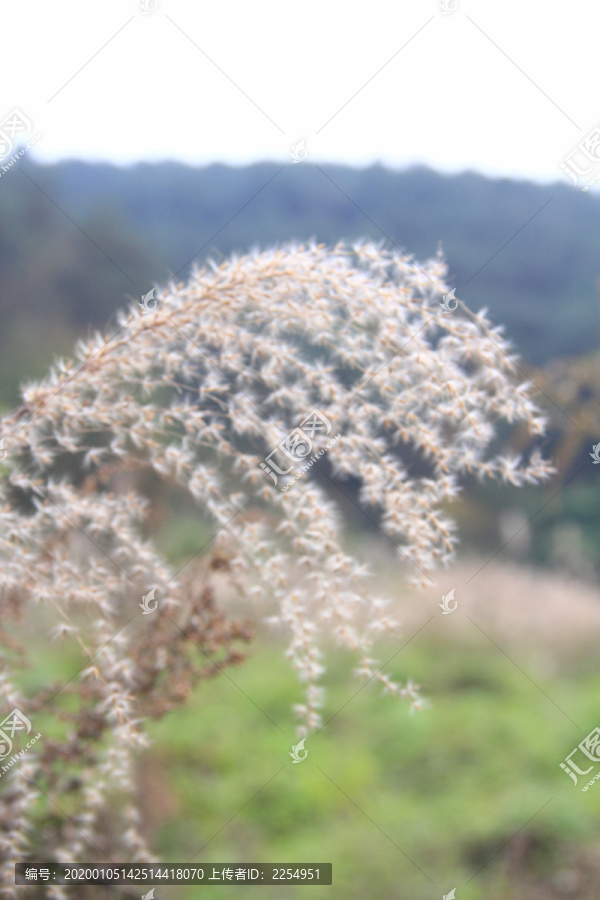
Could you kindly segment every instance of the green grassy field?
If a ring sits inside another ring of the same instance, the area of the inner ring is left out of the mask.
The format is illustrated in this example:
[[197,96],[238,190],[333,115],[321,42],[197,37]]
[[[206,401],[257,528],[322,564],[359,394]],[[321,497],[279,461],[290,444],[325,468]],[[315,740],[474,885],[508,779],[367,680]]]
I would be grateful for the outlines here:
[[[384,695],[376,685],[362,686],[351,673],[355,662],[346,652],[330,651],[324,729],[306,740],[307,759],[295,765],[288,754],[297,741],[292,704],[302,699],[299,686],[283,655],[284,645],[260,625],[246,662],[197,687],[187,704],[148,725],[152,743],[140,759],[137,776],[144,829],[157,857],[163,862],[230,863],[333,863],[333,885],[266,887],[269,897],[324,896],[338,898],[440,899],[456,887],[456,900],[598,898],[600,786],[581,793],[558,765],[599,721],[600,676],[589,650],[597,638],[599,621],[586,618],[586,604],[574,588],[560,614],[540,575],[532,575],[544,600],[545,621],[538,620],[533,589],[527,595],[519,581],[514,584],[516,606],[531,610],[531,624],[515,623],[510,609],[489,600],[506,632],[485,622],[486,638],[471,621],[466,605],[447,618],[440,615],[419,633],[410,620],[398,644],[384,643],[376,651],[387,673],[403,682],[412,677],[429,701],[423,711],[412,713],[400,699]],[[71,645],[43,640],[40,619],[34,665],[23,673],[23,691],[33,694],[50,680],[67,680],[81,667],[81,656]],[[233,886],[157,887],[157,900],[175,898],[264,896],[264,890],[237,884]],[[40,711],[34,724],[44,734],[58,734],[56,719]],[[500,596],[509,593],[498,579],[507,568],[489,571],[485,584]],[[578,601],[582,633],[567,633],[560,615],[574,619]],[[432,615],[424,597],[421,622]]]
[[[522,897],[527,884],[559,887],[569,860],[596,846],[600,791],[579,792],[557,765],[583,735],[513,666],[492,649],[456,641],[451,644],[425,640],[405,648],[387,668],[401,679],[410,673],[423,687],[431,702],[423,712],[410,715],[404,705],[370,685],[360,692],[341,659],[330,672],[326,717],[342,709],[322,732],[306,740],[307,759],[294,765],[287,753],[296,741],[289,706],[297,686],[277,647],[257,646],[254,658],[231,674],[201,688],[187,707],[150,727],[155,743],[141,770],[143,800],[163,858],[180,861],[213,862],[333,862],[334,886],[311,888],[311,893],[336,897],[439,898],[456,886],[459,899]],[[571,709],[581,723],[596,721],[600,676],[573,674],[543,685],[557,703]],[[294,898],[308,891],[308,887],[269,888],[270,895]],[[165,896],[198,897],[200,888],[164,889]],[[218,896],[239,897],[253,889],[219,887]]]

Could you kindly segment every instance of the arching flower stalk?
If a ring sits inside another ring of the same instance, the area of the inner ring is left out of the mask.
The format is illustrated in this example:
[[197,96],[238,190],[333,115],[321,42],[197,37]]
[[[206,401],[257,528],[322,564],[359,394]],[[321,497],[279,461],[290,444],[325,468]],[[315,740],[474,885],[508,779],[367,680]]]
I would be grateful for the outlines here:
[[[523,427],[535,438],[545,427],[525,384],[518,384],[509,346],[482,313],[473,317],[460,308],[449,315],[440,302],[449,288],[440,257],[419,267],[408,258],[368,242],[353,246],[289,245],[208,265],[186,282],[155,289],[155,303],[121,312],[113,335],[98,335],[79,343],[75,361],[60,361],[47,378],[23,389],[23,407],[0,422],[7,453],[0,485],[0,604],[4,622],[13,614],[32,616],[37,605],[51,610],[59,633],[78,642],[89,663],[70,683],[82,702],[69,737],[28,755],[28,770],[49,777],[43,768],[72,754],[82,762],[80,809],[63,832],[69,855],[91,846],[100,813],[117,779],[119,795],[132,795],[131,755],[145,744],[142,720],[170,704],[160,693],[157,673],[180,671],[189,634],[206,645],[206,595],[192,586],[222,565],[247,604],[260,595],[273,605],[271,620],[289,633],[289,657],[305,686],[305,700],[297,706],[302,736],[321,725],[322,638],[330,637],[356,653],[359,675],[418,705],[420,696],[410,681],[404,687],[383,674],[373,656],[374,640],[397,629],[385,598],[373,596],[366,568],[343,549],[339,493],[358,490],[357,501],[397,546],[400,563],[418,583],[451,558],[457,541],[453,524],[441,507],[458,494],[460,477],[469,474],[520,484],[542,481],[551,470],[535,450],[525,459],[513,459],[491,450],[501,420]],[[198,576],[196,560],[177,574],[143,530],[153,503],[139,489],[136,473],[150,473],[187,491],[213,525],[210,562]],[[123,830],[131,854],[146,857],[131,805],[125,804]],[[5,816],[22,806],[26,785],[5,795],[0,782],[0,800]],[[245,635],[240,627],[221,624],[213,649]],[[154,614],[143,615],[138,603],[153,585],[160,605]],[[2,703],[13,706],[6,654],[0,684]],[[105,744],[91,757],[84,749],[88,735],[101,735]],[[28,708],[55,708],[44,697],[27,701]],[[118,472],[127,472],[128,491],[118,487]]]

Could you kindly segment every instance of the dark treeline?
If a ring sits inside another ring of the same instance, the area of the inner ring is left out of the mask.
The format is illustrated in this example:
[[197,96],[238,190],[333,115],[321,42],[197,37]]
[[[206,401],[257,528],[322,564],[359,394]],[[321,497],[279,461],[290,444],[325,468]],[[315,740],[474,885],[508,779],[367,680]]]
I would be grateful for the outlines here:
[[41,167],[26,157],[0,178],[0,365],[1,401],[14,403],[18,381],[43,372],[54,352],[68,352],[74,336],[105,324],[127,296],[134,298],[177,272],[180,277],[209,254],[222,255],[291,238],[314,238],[327,242],[364,236],[391,241],[420,260],[435,253],[441,241],[458,296],[476,309],[486,305],[528,362],[537,364],[590,350],[597,346],[599,318],[598,289],[600,270],[600,198],[559,183],[547,187],[505,179],[493,180],[471,173],[448,177],[423,167],[394,172],[377,165],[363,170],[333,165],[258,164],[240,168],[217,165],[194,169],[177,163],[141,164],[127,168],[71,162]]

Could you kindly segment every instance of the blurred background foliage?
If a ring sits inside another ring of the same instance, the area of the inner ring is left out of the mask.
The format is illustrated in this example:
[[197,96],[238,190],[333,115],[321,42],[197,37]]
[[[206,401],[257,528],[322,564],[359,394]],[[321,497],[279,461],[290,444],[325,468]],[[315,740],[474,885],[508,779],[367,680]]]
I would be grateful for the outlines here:
[[[484,634],[464,616],[439,617],[436,601],[468,572],[447,572],[429,599],[407,593],[387,541],[356,507],[357,485],[347,484],[338,498],[347,517],[349,546],[378,560],[378,576],[399,603],[409,645],[379,649],[391,675],[418,680],[433,704],[418,716],[369,688],[356,695],[348,658],[338,658],[328,677],[330,715],[354,698],[323,732],[310,740],[311,753],[303,766],[287,764],[294,733],[290,707],[299,694],[278,638],[260,629],[251,659],[238,670],[199,687],[188,704],[151,727],[155,743],[138,773],[146,826],[163,858],[184,862],[206,844],[196,861],[334,862],[334,888],[311,888],[311,896],[438,898],[457,886],[457,900],[597,898],[600,853],[597,833],[600,787],[581,796],[557,765],[597,723],[599,676],[592,660],[600,631],[594,595],[600,569],[600,473],[588,455],[600,438],[600,197],[559,184],[544,186],[468,173],[448,177],[421,166],[402,171],[307,165],[190,168],[173,162],[124,168],[73,161],[42,167],[27,157],[0,178],[0,403],[4,409],[19,403],[18,384],[44,374],[54,355],[68,354],[76,337],[108,324],[118,307],[174,276],[181,280],[210,254],[216,257],[293,238],[332,242],[364,236],[389,240],[419,260],[435,255],[440,241],[458,296],[474,311],[485,306],[511,339],[550,423],[544,450],[555,462],[558,474],[543,487],[530,490],[466,482],[463,496],[450,510],[460,526],[462,556],[473,555],[472,574],[493,555],[494,565],[475,581],[474,620],[482,621],[490,607],[497,615]],[[168,498],[159,498],[156,533],[174,564],[183,562],[208,540],[209,524]],[[76,670],[79,659],[47,644],[42,629],[26,636],[39,647],[30,684]],[[163,888],[159,896],[198,897],[198,889]],[[219,896],[242,897],[246,888],[219,888]],[[564,579],[553,604],[546,603],[558,576]],[[288,887],[271,893],[299,897],[303,888]],[[535,566],[539,574],[530,582],[521,574]],[[518,621],[519,608],[532,608],[528,620]],[[435,614],[438,620],[420,635],[419,628]]]

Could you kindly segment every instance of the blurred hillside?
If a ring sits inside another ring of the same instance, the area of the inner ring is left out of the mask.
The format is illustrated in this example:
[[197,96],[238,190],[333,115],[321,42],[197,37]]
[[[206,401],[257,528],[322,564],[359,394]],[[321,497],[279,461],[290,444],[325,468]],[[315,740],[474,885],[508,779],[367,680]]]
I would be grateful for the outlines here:
[[505,179],[491,180],[473,173],[447,177],[423,167],[394,172],[377,165],[362,170],[339,166],[257,164],[239,169],[220,165],[197,169],[174,163],[142,164],[127,168],[71,162],[42,167],[25,158],[0,181],[0,402],[14,403],[20,379],[43,372],[55,351],[69,351],[73,338],[91,326],[103,326],[127,296],[137,296],[176,273],[180,278],[210,253],[218,256],[287,239],[313,237],[328,242],[365,235],[391,241],[420,260],[435,254],[440,240],[459,296],[475,309],[487,306],[528,362],[537,364],[595,349],[599,336],[600,197],[560,184],[542,186]]

